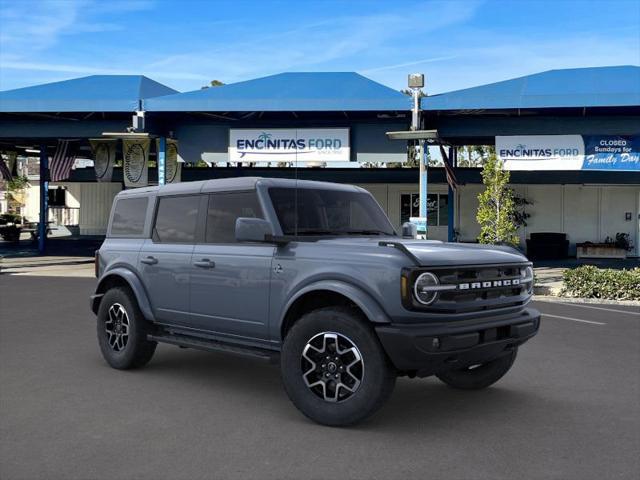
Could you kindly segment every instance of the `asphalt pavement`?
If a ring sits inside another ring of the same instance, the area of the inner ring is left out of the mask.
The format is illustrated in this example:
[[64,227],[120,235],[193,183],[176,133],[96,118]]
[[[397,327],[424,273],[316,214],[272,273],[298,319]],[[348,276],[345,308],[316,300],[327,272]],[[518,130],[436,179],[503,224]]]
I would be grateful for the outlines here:
[[309,421],[291,405],[281,385],[278,368],[253,359],[160,346],[150,364],[142,370],[122,372],[111,369],[102,360],[96,343],[95,321],[86,301],[96,281],[89,278],[0,275],[0,479],[22,479],[330,479],[635,479],[640,476],[640,307],[535,302],[544,315],[540,334],[521,348],[513,369],[496,385],[482,392],[461,392],[450,389],[435,379],[399,379],[392,399],[375,417],[360,426],[344,429],[321,427]]

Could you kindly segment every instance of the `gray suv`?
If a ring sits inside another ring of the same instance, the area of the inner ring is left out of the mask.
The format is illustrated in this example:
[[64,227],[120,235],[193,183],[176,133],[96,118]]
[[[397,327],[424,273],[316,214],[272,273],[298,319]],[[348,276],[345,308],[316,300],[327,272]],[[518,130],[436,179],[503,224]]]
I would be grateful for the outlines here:
[[360,187],[318,182],[260,178],[234,178],[122,191],[114,200],[106,239],[95,257],[98,285],[89,303],[97,318],[98,343],[107,363],[118,370],[140,367],[150,361],[159,342],[190,348],[242,354],[280,363],[284,389],[296,407],[312,420],[327,425],[349,425],[365,419],[381,407],[392,392],[397,376],[424,377],[433,375],[456,389],[482,389],[499,380],[512,366],[519,346],[537,333],[541,314],[527,306],[532,296],[533,270],[526,257],[510,247],[444,243],[412,239],[410,226],[403,226],[404,235],[398,235],[373,197]]

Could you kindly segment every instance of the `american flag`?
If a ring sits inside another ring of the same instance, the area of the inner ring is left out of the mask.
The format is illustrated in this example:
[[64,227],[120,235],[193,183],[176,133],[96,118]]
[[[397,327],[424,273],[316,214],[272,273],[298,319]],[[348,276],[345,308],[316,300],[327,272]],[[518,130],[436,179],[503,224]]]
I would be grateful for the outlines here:
[[444,146],[440,146],[440,150],[444,165],[445,169],[446,178],[447,182],[452,189],[456,189],[458,185],[457,179],[455,175],[454,169],[452,167],[449,159],[443,147]]
[[76,146],[77,141],[73,140],[58,140],[56,151],[50,161],[49,169],[50,171],[50,180],[53,182],[61,181],[69,178],[71,171],[77,155]]
[[0,175],[4,180],[11,181],[13,177],[9,168],[4,160],[0,156]]

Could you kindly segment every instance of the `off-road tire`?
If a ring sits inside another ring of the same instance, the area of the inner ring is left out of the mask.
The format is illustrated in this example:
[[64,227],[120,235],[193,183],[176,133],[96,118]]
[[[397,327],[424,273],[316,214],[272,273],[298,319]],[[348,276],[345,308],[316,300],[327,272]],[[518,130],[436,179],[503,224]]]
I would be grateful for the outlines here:
[[[379,410],[392,393],[395,383],[397,374],[384,351],[376,335],[367,320],[355,310],[347,307],[328,307],[312,311],[301,317],[291,328],[285,337],[281,354],[281,372],[285,390],[293,404],[305,415],[315,422],[329,426],[345,426],[361,422]],[[330,402],[320,397],[305,383],[302,354],[306,346],[314,337],[328,332],[338,334],[343,338],[350,340],[360,353],[362,360],[362,377],[358,387],[345,400]]]
[[[158,343],[146,340],[150,327],[149,323],[144,317],[138,306],[136,299],[128,289],[123,287],[115,287],[107,291],[100,302],[97,318],[97,335],[101,353],[108,364],[115,369],[130,369],[142,367],[150,361]],[[128,337],[125,344],[118,344],[122,347],[118,352],[110,343],[110,336],[107,332],[106,323],[110,321],[110,309],[119,306],[123,308],[128,319]]]
[[437,378],[449,386],[453,388],[465,390],[477,390],[486,388],[498,381],[510,370],[517,356],[517,348],[514,348],[511,352],[495,359],[475,367],[449,371],[436,374]]

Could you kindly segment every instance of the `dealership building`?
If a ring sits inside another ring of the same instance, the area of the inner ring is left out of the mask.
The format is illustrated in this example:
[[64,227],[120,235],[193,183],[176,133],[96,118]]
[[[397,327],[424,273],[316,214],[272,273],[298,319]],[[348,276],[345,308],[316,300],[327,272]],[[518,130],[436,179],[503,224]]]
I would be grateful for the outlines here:
[[[30,158],[26,163],[55,156],[60,140],[71,140],[78,157],[95,159],[95,166],[75,168],[67,180],[46,183],[37,177],[37,164],[29,171],[33,185],[27,192],[23,215],[37,221],[40,208],[40,185],[48,186],[49,218],[81,235],[104,235],[112,199],[122,189],[150,184],[242,176],[286,177],[358,184],[373,194],[396,227],[418,215],[419,169],[400,166],[407,161],[407,141],[389,139],[387,132],[409,131],[411,124],[411,97],[355,73],[285,73],[228,85],[181,93],[143,76],[94,76],[0,92],[0,152]],[[478,194],[483,190],[479,168],[457,166],[460,147],[468,145],[492,145],[511,171],[511,184],[522,204],[526,224],[519,231],[523,248],[532,233],[549,232],[564,234],[569,242],[569,255],[576,254],[576,243],[600,243],[623,232],[633,244],[629,256],[640,254],[640,66],[623,66],[550,71],[491,84],[421,98],[420,129],[438,132],[433,141],[442,145],[456,182],[448,183],[445,167],[428,167],[427,238],[474,242],[480,230],[475,218]],[[124,168],[113,164],[124,159]]]

